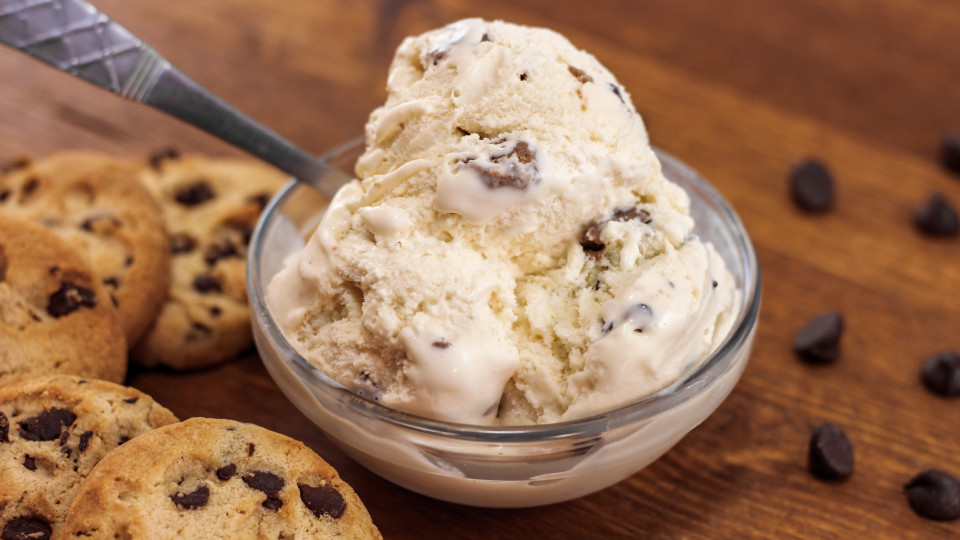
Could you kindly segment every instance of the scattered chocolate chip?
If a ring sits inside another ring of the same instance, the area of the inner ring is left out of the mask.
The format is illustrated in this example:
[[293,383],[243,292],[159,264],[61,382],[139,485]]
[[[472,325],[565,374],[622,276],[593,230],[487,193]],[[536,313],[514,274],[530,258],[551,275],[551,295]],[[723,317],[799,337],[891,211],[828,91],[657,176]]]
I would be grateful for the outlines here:
[[943,166],[948,170],[956,174],[960,174],[960,132],[955,132],[945,136],[942,142],[940,152],[940,159]]
[[509,156],[516,156],[519,162],[523,164],[527,164],[533,162],[535,158],[535,156],[529,147],[528,143],[524,141],[518,141]]
[[120,445],[124,444],[130,440],[130,437],[128,436],[121,436],[119,439],[118,444]]
[[927,470],[918,474],[903,487],[910,507],[919,515],[932,520],[943,521],[950,521],[960,518],[960,480],[948,473],[937,470]]
[[183,254],[192,252],[196,246],[196,242],[190,235],[179,233],[170,236],[170,249],[172,254]]
[[924,233],[931,236],[956,236],[959,229],[957,212],[941,193],[933,192],[921,207],[917,209],[914,215],[914,222],[917,228]]
[[447,52],[443,50],[431,50],[426,56],[426,60],[428,65],[435,66],[442,60],[447,57]]
[[253,455],[255,451],[255,444],[253,443],[249,443],[248,446],[247,450],[248,456],[253,456]]
[[591,224],[585,227],[581,235],[580,244],[587,255],[599,260],[606,245],[601,240],[603,228],[611,221],[624,222],[634,220],[639,220],[646,225],[653,221],[648,211],[638,208],[618,209],[610,217]]
[[124,265],[129,268],[134,262],[134,260],[133,256],[127,256],[124,261]]
[[178,493],[170,496],[171,500],[179,507],[185,509],[194,509],[202,507],[206,505],[209,499],[210,493],[209,487],[202,483],[194,492],[183,494]]
[[123,399],[124,402],[130,404],[136,404],[139,399],[140,398],[137,396],[129,398]]
[[605,322],[601,320],[602,325],[601,330],[603,334],[606,334],[610,332],[615,326],[615,322],[613,321]]
[[59,440],[58,441],[61,446],[65,445],[67,441],[69,438],[69,431],[62,431],[59,436]]
[[211,266],[221,259],[232,257],[241,257],[241,255],[237,249],[238,248],[226,239],[224,239],[219,242],[208,247],[204,253],[204,261]]
[[39,185],[40,181],[37,177],[31,177],[24,184],[21,189],[23,196],[28,196],[34,192]]
[[27,469],[31,471],[35,471],[37,467],[36,463],[34,458],[28,455],[24,456],[23,466]]
[[719,283],[715,280],[712,280],[712,288],[717,288],[718,284]]
[[802,209],[809,212],[823,212],[827,210],[833,205],[834,197],[834,189],[832,176],[823,163],[813,159],[807,159],[794,166],[789,175],[790,193],[795,204]]
[[621,102],[621,103],[625,103],[625,101],[623,97],[620,89],[616,84],[610,83],[609,82],[609,86],[611,90]]
[[846,478],[852,474],[854,465],[854,455],[852,446],[842,427],[832,423],[823,423],[815,428],[810,438],[808,456],[808,465],[812,474],[822,479],[833,480],[838,480]]
[[452,344],[444,338],[440,338],[432,343],[433,347],[441,349],[445,349],[449,348]]
[[116,276],[112,276],[102,280],[102,283],[115,289],[119,287],[120,282],[120,278]]
[[66,409],[58,408],[53,408],[43,412],[36,416],[24,420],[18,423],[20,427],[19,434],[24,439],[34,441],[50,441],[58,439],[61,435],[63,428],[71,425],[76,419],[76,415],[72,412]]
[[794,350],[805,362],[822,364],[834,362],[837,358],[839,350],[839,344],[843,329],[843,319],[841,315],[835,312],[828,312],[813,319],[797,333],[794,342]]
[[166,148],[153,153],[149,158],[149,163],[152,168],[156,170],[161,170],[164,162],[170,160],[176,160],[180,158],[180,152],[174,148]]
[[4,246],[0,246],[0,281],[5,281],[7,269],[8,269],[8,261],[5,255],[5,251],[3,247]]
[[19,517],[11,520],[5,525],[0,535],[0,539],[5,540],[49,540],[52,534],[52,528],[49,522],[42,518],[38,517]]
[[932,392],[947,397],[960,396],[960,355],[952,351],[943,351],[932,356],[924,363],[921,374],[922,381],[926,388]]
[[261,491],[267,495],[267,499],[261,504],[266,508],[273,510],[279,509],[283,504],[279,497],[279,493],[285,484],[284,480],[275,474],[265,471],[251,471],[240,478],[251,488]]
[[526,141],[519,141],[507,152],[491,156],[492,163],[487,164],[474,160],[466,160],[465,165],[478,173],[482,182],[490,189],[508,188],[525,189],[540,182],[538,171],[535,161],[535,154]]
[[93,435],[92,431],[88,430],[81,434],[79,438],[78,449],[79,452],[82,453],[85,451]]
[[27,156],[20,155],[0,166],[0,174],[7,174],[26,167],[32,162]]
[[346,503],[339,491],[332,487],[328,486],[313,487],[305,484],[297,484],[300,493],[300,497],[305,506],[318,518],[325,515],[336,519],[341,517],[346,507]]
[[582,70],[573,66],[568,66],[568,70],[580,83],[584,84],[589,82],[593,82],[592,77]]
[[217,469],[215,473],[218,479],[225,481],[231,478],[237,473],[237,467],[234,463],[230,463],[218,469]]
[[251,202],[254,202],[262,209],[266,207],[272,196],[268,193],[262,193],[251,196],[247,199]]
[[0,203],[4,202],[8,199],[12,192],[8,189],[3,189],[0,193]]
[[109,224],[113,228],[120,227],[122,224],[120,220],[114,216],[106,214],[89,217],[82,222],[81,221],[80,228],[89,232],[94,232],[96,228],[104,226],[99,224]]
[[199,180],[192,183],[180,187],[174,194],[174,199],[179,203],[185,206],[195,206],[203,203],[215,197],[215,193],[209,184],[203,180]]
[[52,317],[57,318],[70,314],[82,307],[86,307],[90,308],[95,307],[97,302],[95,294],[92,290],[66,281],[64,281],[59,289],[51,296],[47,307],[47,311]]
[[186,337],[186,341],[193,341],[202,340],[210,337],[213,333],[212,328],[199,322],[193,322],[191,325],[191,329]]
[[525,72],[523,72],[519,74],[519,80],[522,81],[526,81],[528,78],[528,74]]
[[486,31],[482,36],[480,42],[490,42],[491,40],[488,33]]
[[6,415],[2,412],[0,412],[0,443],[10,442],[8,437],[9,433],[9,420]]
[[115,296],[112,294],[110,294],[110,300],[114,307],[118,307],[119,305],[119,303]]
[[222,292],[222,288],[218,279],[214,276],[207,274],[202,274],[195,277],[193,285],[195,290],[201,293]]
[[218,317],[221,315],[222,311],[220,307],[216,306],[212,306],[211,308],[210,306],[209,312],[212,317]]

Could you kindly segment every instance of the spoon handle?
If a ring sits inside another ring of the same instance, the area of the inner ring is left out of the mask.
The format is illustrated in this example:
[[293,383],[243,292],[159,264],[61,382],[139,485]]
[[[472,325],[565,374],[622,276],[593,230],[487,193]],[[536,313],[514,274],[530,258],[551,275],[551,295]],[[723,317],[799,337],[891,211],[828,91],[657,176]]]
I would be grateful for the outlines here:
[[0,0],[0,43],[10,46],[64,71],[133,101],[150,105],[189,123],[258,157],[300,180],[311,184],[329,197],[345,180],[344,175],[251,119],[202,87],[173,66],[152,48],[84,0]]

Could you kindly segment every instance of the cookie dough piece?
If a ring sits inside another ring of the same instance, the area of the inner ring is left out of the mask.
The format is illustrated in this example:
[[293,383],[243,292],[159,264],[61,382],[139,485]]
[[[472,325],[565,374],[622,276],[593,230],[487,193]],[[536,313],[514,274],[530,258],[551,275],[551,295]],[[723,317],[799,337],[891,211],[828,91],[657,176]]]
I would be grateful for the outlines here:
[[137,167],[105,156],[86,152],[63,152],[16,168],[6,175],[0,176],[0,212],[32,220],[51,229],[83,253],[107,290],[107,299],[116,305],[124,335],[131,346],[136,342],[155,317],[165,297],[169,281],[169,248],[160,208],[139,181]]
[[60,373],[94,377],[119,382],[125,377],[127,362],[126,344],[115,309],[104,286],[80,254],[54,233],[32,222],[10,217],[0,212],[0,386],[29,378]]
[[108,452],[140,434],[178,420],[173,414],[141,391],[104,381],[68,376],[55,376],[28,380],[0,389],[0,538],[58,538],[67,510],[80,482]]
[[65,536],[96,539],[130,538],[137,539],[200,538],[210,539],[281,538],[382,538],[356,494],[327,463],[300,442],[258,426],[226,420],[192,418],[181,423],[161,428],[127,443],[103,459],[81,485],[67,515],[64,531]]
[[170,152],[156,155],[143,170],[144,181],[161,203],[171,239],[172,265],[172,284],[167,300],[153,326],[133,351],[133,360],[145,366],[165,365],[180,370],[206,367],[232,358],[253,344],[245,282],[245,262],[250,235],[263,208],[269,199],[287,181],[287,176],[261,163],[249,160],[205,157],[193,155],[183,156]]

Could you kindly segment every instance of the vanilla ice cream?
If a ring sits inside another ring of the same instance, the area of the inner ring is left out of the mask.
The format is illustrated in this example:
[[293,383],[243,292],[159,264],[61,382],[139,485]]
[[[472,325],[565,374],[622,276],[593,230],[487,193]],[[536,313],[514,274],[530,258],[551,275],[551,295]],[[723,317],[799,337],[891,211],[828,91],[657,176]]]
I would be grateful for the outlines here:
[[595,59],[552,31],[470,18],[402,42],[389,71],[387,103],[373,112],[366,127],[366,150],[355,166],[358,179],[341,188],[304,248],[290,257],[268,287],[267,303],[286,337],[303,357],[349,389],[391,407],[432,418],[471,424],[539,424],[575,419],[607,411],[667,387],[704,358],[725,338],[741,298],[732,277],[713,247],[693,235],[687,194],[665,178],[631,99],[612,74]]

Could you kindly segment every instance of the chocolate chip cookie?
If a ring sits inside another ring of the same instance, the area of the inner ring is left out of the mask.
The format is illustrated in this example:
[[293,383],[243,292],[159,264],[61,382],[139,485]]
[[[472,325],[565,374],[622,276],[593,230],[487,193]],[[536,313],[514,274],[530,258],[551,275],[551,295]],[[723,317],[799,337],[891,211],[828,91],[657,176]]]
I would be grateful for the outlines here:
[[81,481],[108,452],[140,434],[177,421],[173,414],[141,391],[104,381],[68,376],[37,378],[0,388],[0,534],[2,538],[46,539],[58,537],[68,508]]
[[116,305],[124,335],[131,346],[136,342],[152,321],[165,297],[169,281],[169,249],[160,209],[149,193],[138,181],[138,167],[101,155],[85,152],[63,152],[40,160],[23,164],[0,178],[0,212],[32,220],[48,227],[85,255],[87,260],[106,289],[105,300]]
[[135,438],[106,457],[81,485],[65,519],[64,534],[71,538],[147,538],[159,540],[167,538],[352,538],[382,538],[365,508],[353,490],[339,478],[335,470],[302,443],[260,427],[227,420],[193,418]]
[[101,378],[120,383],[126,373],[127,359],[126,344],[115,309],[104,286],[81,255],[56,234],[32,222],[11,217],[0,212],[0,386],[33,377],[62,373]]
[[245,284],[245,264],[248,242],[259,215],[268,200],[287,181],[285,175],[260,163],[248,160],[179,155],[173,151],[157,154],[143,169],[144,182],[161,202],[171,240],[172,280],[167,300],[153,326],[134,350],[132,356],[135,361],[146,366],[164,365],[177,369],[190,369],[208,366],[234,357],[253,343]]

